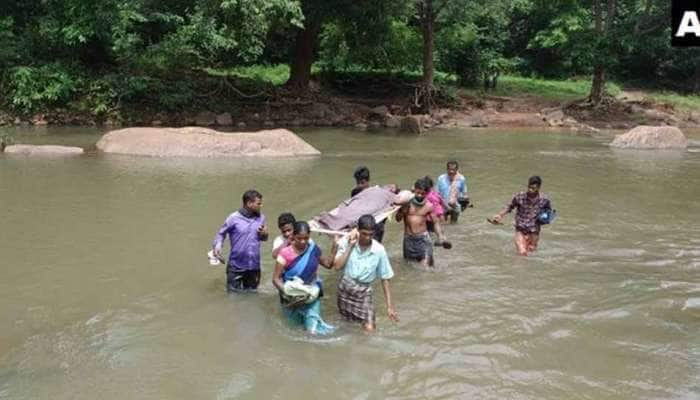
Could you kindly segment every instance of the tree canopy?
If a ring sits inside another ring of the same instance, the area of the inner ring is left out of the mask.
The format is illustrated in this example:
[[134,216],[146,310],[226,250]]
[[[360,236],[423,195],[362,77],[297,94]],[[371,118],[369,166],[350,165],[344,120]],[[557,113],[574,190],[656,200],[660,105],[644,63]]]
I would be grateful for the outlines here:
[[453,74],[461,85],[493,85],[498,75],[505,72],[534,77],[585,78],[593,80],[592,100],[604,93],[595,93],[597,83],[609,78],[635,85],[647,85],[690,92],[700,92],[700,52],[696,49],[677,49],[670,47],[670,2],[659,0],[411,0],[299,0],[13,0],[0,5],[0,81],[3,106],[27,113],[80,99],[97,114],[123,102],[148,99],[167,109],[184,107],[193,100],[191,93],[193,83],[186,79],[209,70],[272,63],[287,63],[291,71],[288,84],[303,92],[311,78],[313,64],[326,71],[360,70],[394,72],[420,72],[425,83],[432,85],[434,70]]

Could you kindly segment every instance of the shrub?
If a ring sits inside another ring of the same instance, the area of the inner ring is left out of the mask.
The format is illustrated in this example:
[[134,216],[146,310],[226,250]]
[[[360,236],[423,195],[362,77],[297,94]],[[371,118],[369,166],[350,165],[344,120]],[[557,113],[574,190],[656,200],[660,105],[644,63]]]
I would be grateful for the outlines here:
[[81,83],[81,78],[76,76],[67,68],[61,64],[53,63],[37,67],[23,66],[11,68],[8,73],[6,83],[9,90],[9,99],[13,107],[19,112],[28,114],[50,105],[61,105],[68,102]]

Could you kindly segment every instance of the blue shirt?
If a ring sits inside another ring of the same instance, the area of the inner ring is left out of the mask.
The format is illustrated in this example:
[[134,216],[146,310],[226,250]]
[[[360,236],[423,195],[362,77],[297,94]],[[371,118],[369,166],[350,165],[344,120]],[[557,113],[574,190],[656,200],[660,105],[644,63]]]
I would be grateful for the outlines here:
[[[372,240],[371,246],[363,251],[360,248],[359,244],[354,245],[344,267],[344,275],[350,278],[363,283],[372,283],[378,276],[384,280],[392,278],[394,274],[386,252],[384,246],[375,240]],[[348,238],[346,237],[340,241],[336,259],[344,255],[348,250]]]
[[[447,173],[446,173],[439,176],[437,183],[437,189],[440,195],[446,203],[449,202],[449,199],[451,182]],[[456,178],[458,179],[457,186],[458,193],[457,198],[463,198],[467,197],[467,185],[466,178],[461,174]]]
[[257,215],[245,215],[239,210],[228,216],[216,235],[214,240],[213,247],[220,250],[227,235],[229,236],[231,250],[228,260],[228,264],[232,266],[234,270],[242,271],[247,270],[260,270],[260,257],[261,241],[258,232],[259,227],[265,224],[265,216],[261,214]]

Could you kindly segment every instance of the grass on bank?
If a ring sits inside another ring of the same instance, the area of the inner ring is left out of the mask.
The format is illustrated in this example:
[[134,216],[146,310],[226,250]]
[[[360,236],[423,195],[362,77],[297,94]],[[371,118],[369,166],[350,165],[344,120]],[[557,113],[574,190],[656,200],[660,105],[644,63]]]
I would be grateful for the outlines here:
[[[499,77],[496,89],[487,93],[489,94],[507,97],[536,97],[548,100],[554,100],[565,101],[579,99],[587,97],[590,92],[591,84],[591,80],[552,80],[522,77],[508,75]],[[621,92],[620,86],[613,82],[606,82],[606,92],[614,96]],[[479,96],[484,94],[483,90],[478,89],[464,88],[462,93],[474,96]]]
[[646,98],[655,102],[662,103],[666,103],[672,105],[676,110],[689,112],[692,111],[700,111],[700,96],[696,95],[681,95],[676,93],[661,91],[659,92],[651,91],[647,93]]
[[[496,91],[489,91],[488,94],[517,97],[531,96],[554,100],[569,100],[586,97],[589,93],[591,82],[585,79],[575,80],[550,80],[507,75],[499,77]],[[208,74],[219,76],[229,76],[252,80],[267,84],[280,85],[284,84],[289,77],[289,66],[284,64],[276,65],[258,65],[225,69],[207,69]],[[340,76],[344,77],[353,76],[360,77],[364,75],[373,76],[389,75],[385,71],[351,68],[335,72]],[[456,79],[453,75],[436,71],[435,79],[438,84],[455,85]],[[418,81],[421,76],[421,71],[404,71],[390,75],[400,76],[408,81]],[[461,92],[468,95],[479,96],[484,94],[482,88],[460,88]],[[610,82],[606,86],[607,91],[612,95],[618,94],[621,90],[620,85]],[[312,73],[317,75],[323,73],[319,67],[313,66]]]
[[[497,88],[486,93],[493,95],[508,97],[537,97],[548,100],[568,101],[587,97],[590,93],[591,79],[552,80],[506,75],[499,77]],[[271,84],[277,86],[284,84],[289,79],[289,67],[285,63],[276,65],[257,65],[224,69],[207,69],[208,73],[214,76],[229,76],[252,80],[261,84]],[[678,110],[687,111],[700,110],[700,95],[685,95],[664,91],[646,91],[648,99],[655,102],[668,103]],[[336,73],[340,76],[347,77],[367,75],[379,76],[388,75],[385,71],[350,68]],[[448,85],[454,85],[456,81],[454,75],[436,71],[436,83]],[[393,74],[409,81],[418,81],[421,76],[420,71],[404,71]],[[622,87],[614,82],[606,82],[606,92],[614,97],[622,91]],[[480,88],[460,88],[460,93],[477,97],[483,96],[485,92]],[[313,66],[312,73],[317,75],[323,73],[318,66]]]
[[[568,101],[587,97],[590,92],[591,83],[590,79],[565,80],[551,80],[510,76],[504,76],[499,78],[497,90],[489,93],[499,96],[514,97],[532,96],[550,100]],[[685,95],[667,91],[644,90],[645,98],[656,103],[667,103],[679,111],[687,111],[700,110],[700,95]],[[624,89],[620,84],[608,81],[606,85],[606,90],[609,95],[616,96]],[[463,93],[474,95],[484,94],[481,90],[471,89],[462,89]]]

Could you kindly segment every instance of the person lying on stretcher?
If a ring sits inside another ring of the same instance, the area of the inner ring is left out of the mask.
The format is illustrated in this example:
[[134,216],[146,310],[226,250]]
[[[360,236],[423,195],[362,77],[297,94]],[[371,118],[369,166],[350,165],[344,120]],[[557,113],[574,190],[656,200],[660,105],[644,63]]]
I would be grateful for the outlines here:
[[396,207],[408,203],[414,195],[409,191],[399,191],[398,185],[392,184],[383,186],[374,186],[366,189],[349,199],[342,202],[334,209],[328,212],[324,212],[315,220],[325,229],[337,231],[346,229],[353,225],[362,215],[373,215],[377,219],[386,219]]

